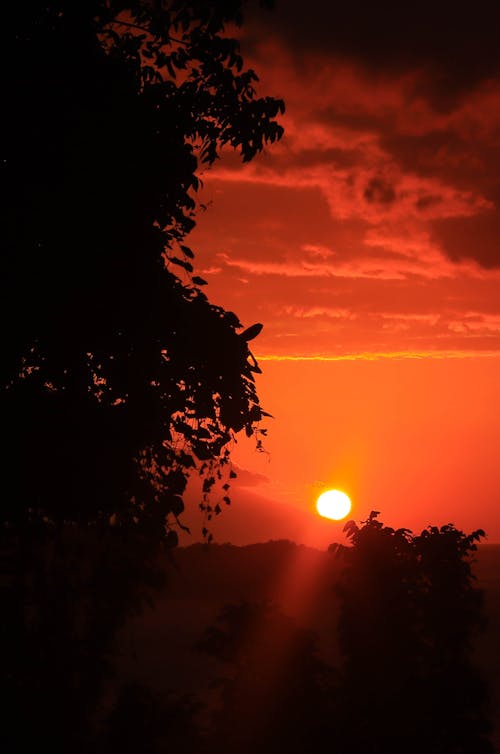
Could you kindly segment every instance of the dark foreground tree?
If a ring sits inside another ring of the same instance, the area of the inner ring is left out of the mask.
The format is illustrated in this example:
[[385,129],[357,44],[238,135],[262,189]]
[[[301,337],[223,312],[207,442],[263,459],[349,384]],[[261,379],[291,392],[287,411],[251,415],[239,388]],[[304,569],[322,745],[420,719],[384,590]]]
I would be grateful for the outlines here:
[[478,530],[468,536],[450,524],[440,528],[430,527],[417,536],[407,529],[395,530],[379,522],[375,511],[360,528],[351,520],[345,528],[353,547],[339,549],[346,563],[338,589],[340,599],[339,640],[344,659],[342,704],[343,734],[343,751],[388,754],[404,751],[408,754],[467,754],[492,752],[487,714],[487,689],[472,660],[473,639],[483,623],[481,591],[475,586],[470,558],[484,532]]
[[193,274],[192,251],[182,241],[194,224],[199,164],[212,164],[225,144],[239,150],[244,161],[252,158],[266,142],[280,138],[282,130],[274,118],[283,108],[282,101],[254,95],[255,73],[244,69],[237,42],[224,34],[227,23],[241,21],[242,0],[173,0],[164,3],[141,0],[35,0],[11,5],[3,20],[2,154],[0,162],[5,196],[1,209],[2,282],[1,286],[2,352],[0,403],[4,430],[2,517],[12,527],[32,520],[131,523],[156,539],[166,536],[175,545],[175,528],[188,475],[195,467],[204,474],[207,493],[228,461],[231,440],[243,428],[250,436],[262,415],[252,375],[259,370],[247,346],[261,326],[242,331],[237,316],[209,303],[200,288],[205,282]]
[[0,171],[4,198],[0,207],[2,356],[0,370],[0,407],[3,429],[1,554],[6,573],[2,603],[5,630],[2,645],[2,698],[9,699],[0,742],[4,751],[28,751],[34,745],[50,751],[93,751],[92,726],[114,634],[133,605],[132,595],[154,577],[155,544],[175,545],[187,479],[192,471],[204,475],[204,496],[229,472],[229,450],[235,434],[244,429],[251,436],[262,414],[253,381],[258,367],[247,346],[261,327],[242,328],[235,314],[210,304],[192,267],[193,252],[183,241],[195,222],[199,167],[213,163],[225,145],[237,149],[246,161],[283,133],[275,118],[283,106],[280,101],[254,94],[255,73],[244,69],[236,41],[225,35],[226,25],[241,22],[242,0],[31,0],[9,3],[2,13],[2,102]]
[[1,664],[2,722],[0,729],[0,749],[11,754],[22,754],[35,748],[60,754],[96,751],[97,724],[102,715],[100,708],[106,681],[113,673],[113,644],[117,630],[135,610],[139,610],[144,599],[155,594],[164,581],[164,573],[153,566],[150,546],[120,530],[108,531],[73,526],[57,537],[43,527],[37,532],[32,526],[23,536],[2,545],[2,587],[1,598],[2,620]]

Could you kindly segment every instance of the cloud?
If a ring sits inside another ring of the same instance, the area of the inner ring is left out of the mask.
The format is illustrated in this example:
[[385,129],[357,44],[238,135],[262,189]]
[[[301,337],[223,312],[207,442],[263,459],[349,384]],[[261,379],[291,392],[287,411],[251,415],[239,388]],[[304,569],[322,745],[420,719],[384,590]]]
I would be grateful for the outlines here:
[[334,256],[335,252],[329,248],[325,246],[313,244],[304,244],[302,247],[303,251],[307,253],[309,256],[322,259],[328,259]]
[[232,486],[236,488],[245,488],[257,486],[268,483],[269,479],[266,475],[248,470],[249,469],[242,468],[235,465],[234,470],[238,477],[232,481]]
[[500,314],[496,315],[491,315],[480,312],[465,312],[459,318],[451,319],[448,323],[448,327],[452,332],[464,335],[480,336],[485,336],[490,335],[496,337],[500,334]]
[[[500,251],[491,240],[480,249],[471,237],[477,229],[486,231],[498,216],[497,176],[500,169],[500,48],[495,40],[500,11],[499,3],[482,3],[470,13],[449,2],[409,6],[388,2],[358,12],[357,6],[336,6],[313,0],[306,15],[297,0],[291,0],[271,13],[254,18],[245,42],[267,89],[286,98],[285,140],[243,180],[305,189],[313,186],[326,197],[333,220],[357,217],[370,223],[416,217],[452,261],[469,258],[488,268],[500,265]],[[458,228],[466,227],[466,244],[460,230],[443,232],[439,222],[456,218]],[[220,174],[221,179],[230,180],[229,175]]]
[[382,179],[377,171],[360,161],[356,169],[340,168],[326,160],[319,165],[296,167],[293,163],[276,161],[275,166],[252,164],[238,171],[224,167],[214,170],[210,180],[231,183],[264,185],[292,189],[316,189],[323,194],[328,204],[332,218],[341,220],[355,218],[374,225],[390,220],[394,221],[414,217],[421,221],[454,217],[468,217],[493,208],[493,203],[479,193],[452,186],[439,179],[419,176],[411,173],[404,173],[395,165],[386,160],[384,170],[392,175],[390,179]]
[[500,249],[500,50],[496,40],[500,5],[482,4],[471,13],[447,2],[412,6],[385,2],[367,7],[330,5],[313,0],[305,15],[302,3],[290,0],[268,15],[251,16],[251,24],[242,28],[243,53],[261,76],[260,92],[285,97],[285,137],[247,166],[230,153],[205,176],[207,203],[214,202],[200,221],[196,244],[212,300],[238,312],[244,322],[265,321],[267,327],[254,346],[261,354],[300,355],[370,353],[487,352],[500,346],[495,318],[499,313]]
[[498,31],[500,19],[500,8],[495,0],[481,0],[473,6],[444,0],[437,3],[430,0],[421,0],[418,5],[402,3],[397,0],[383,0],[377,3],[332,3],[325,0],[312,0],[304,13],[304,4],[298,0],[278,0],[274,11],[267,16],[254,14],[250,16],[251,25],[246,32],[249,51],[258,46],[263,24],[269,24],[293,56],[297,68],[310,72],[323,58],[335,56],[341,61],[356,61],[359,66],[372,72],[372,78],[417,70],[421,71],[420,93],[432,101],[436,109],[444,110],[466,92],[476,87],[479,82],[497,75],[500,70],[500,50],[498,44]]
[[453,265],[425,235],[422,239],[401,237],[383,229],[377,232],[366,233],[363,240],[365,245],[377,249],[378,253],[360,253],[354,257],[343,257],[331,253],[330,257],[317,257],[306,253],[308,246],[289,254],[288,258],[280,261],[238,256],[222,252],[217,255],[219,260],[226,266],[254,276],[276,276],[284,278],[334,278],[388,280],[402,280],[418,278],[430,279],[449,278],[455,277],[465,270],[472,276],[481,276],[481,271],[473,264]]
[[498,350],[472,350],[468,348],[461,350],[442,350],[436,349],[424,351],[391,351],[387,352],[379,351],[333,354],[318,353],[314,354],[271,354],[259,355],[259,360],[263,362],[325,362],[388,361],[427,360],[472,359],[476,357],[498,359]]
[[369,180],[363,193],[363,196],[368,203],[374,204],[391,205],[396,199],[396,192],[394,186],[389,182],[380,177],[373,177]]
[[356,319],[357,315],[350,310],[345,308],[336,308],[324,306],[296,306],[290,305],[282,308],[281,313],[301,319],[320,318],[326,317],[330,319],[336,319],[351,320]]
[[[432,224],[432,233],[439,246],[446,249],[451,259],[458,261],[465,259],[475,259],[483,268],[491,270],[498,269],[500,265],[500,216],[498,212],[483,215],[453,219],[447,218],[436,218]],[[498,190],[498,198],[500,201],[500,190]]]

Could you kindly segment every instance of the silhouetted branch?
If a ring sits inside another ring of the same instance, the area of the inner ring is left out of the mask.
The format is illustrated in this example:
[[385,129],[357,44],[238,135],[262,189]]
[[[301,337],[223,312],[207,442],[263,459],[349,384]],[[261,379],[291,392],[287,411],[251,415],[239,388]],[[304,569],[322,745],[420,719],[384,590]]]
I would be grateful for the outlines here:
[[[146,27],[141,26],[137,24],[132,23],[117,19],[114,19],[106,23],[108,25],[112,25],[117,24],[138,30],[148,34],[149,36],[154,37],[151,31]],[[188,43],[183,40],[177,38],[170,35],[166,35],[165,39],[187,47],[189,46]]]

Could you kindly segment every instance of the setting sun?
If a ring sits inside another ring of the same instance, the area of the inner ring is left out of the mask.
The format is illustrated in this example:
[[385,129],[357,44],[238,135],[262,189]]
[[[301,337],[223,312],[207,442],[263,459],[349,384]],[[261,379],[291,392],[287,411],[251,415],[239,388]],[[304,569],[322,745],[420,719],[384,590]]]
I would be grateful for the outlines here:
[[341,520],[347,516],[351,509],[351,501],[347,494],[339,490],[329,490],[322,493],[318,498],[316,504],[317,512],[323,517],[335,520]]

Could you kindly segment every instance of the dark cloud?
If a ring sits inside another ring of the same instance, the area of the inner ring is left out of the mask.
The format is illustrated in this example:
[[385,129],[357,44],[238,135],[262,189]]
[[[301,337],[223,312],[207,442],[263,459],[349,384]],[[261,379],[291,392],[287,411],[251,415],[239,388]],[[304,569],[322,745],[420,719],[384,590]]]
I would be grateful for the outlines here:
[[476,182],[478,172],[484,172],[484,167],[481,163],[478,168],[479,153],[477,141],[471,145],[470,140],[466,140],[449,126],[416,134],[398,133],[394,121],[386,127],[380,128],[380,144],[398,163],[404,170],[413,171],[418,168],[419,175],[448,177],[452,172],[459,172],[461,179]]
[[390,71],[400,74],[406,71],[418,69],[428,74],[419,80],[420,94],[429,97],[436,108],[446,110],[463,93],[474,87],[478,82],[498,73],[500,69],[500,46],[498,42],[500,15],[500,3],[496,0],[471,4],[452,2],[448,0],[422,0],[418,3],[404,3],[399,0],[382,0],[376,3],[364,2],[330,2],[326,0],[312,0],[305,6],[300,0],[276,0],[275,10],[267,13],[251,11],[250,24],[257,44],[264,23],[272,35],[282,39],[299,64],[305,65],[319,55],[358,62],[371,76],[383,75]]
[[498,212],[492,210],[470,217],[441,219],[433,222],[433,229],[435,238],[449,257],[454,261],[460,261],[464,259],[475,259],[482,267],[491,269],[500,267],[500,216]]
[[[326,549],[332,540],[332,523],[313,514],[309,511],[279,502],[247,489],[237,491],[233,498],[233,505],[224,509],[223,514],[213,519],[208,526],[216,543],[229,542],[233,545],[240,546],[252,543],[283,539]],[[206,522],[194,503],[190,508],[190,515],[183,518],[192,533],[188,536],[181,534],[181,545],[188,545],[201,540],[201,531]]]
[[441,197],[436,195],[427,195],[422,197],[417,200],[416,204],[417,210],[424,211],[430,208],[435,207],[443,201]]
[[377,112],[374,107],[368,113],[354,108],[346,108],[345,102],[334,102],[325,107],[320,108],[315,114],[317,121],[326,124],[336,123],[335,125],[347,128],[351,131],[361,133],[368,131],[387,132],[391,133],[393,129],[393,113],[388,113],[382,109]]
[[380,177],[373,177],[368,183],[364,191],[363,196],[368,203],[384,205],[392,205],[396,199],[396,192],[392,184]]
[[[309,149],[303,150],[293,155],[293,165],[297,168],[305,168],[318,166],[322,166],[326,163],[334,165],[336,169],[351,168],[359,164],[359,150],[355,149],[321,149]],[[285,168],[290,166],[290,156],[286,153],[279,157],[274,158],[273,164],[278,171],[280,167],[281,162]]]
[[246,469],[235,466],[235,471],[237,474],[237,478],[233,481],[233,486],[242,487],[253,487],[269,481],[268,477],[260,473],[253,472]]

